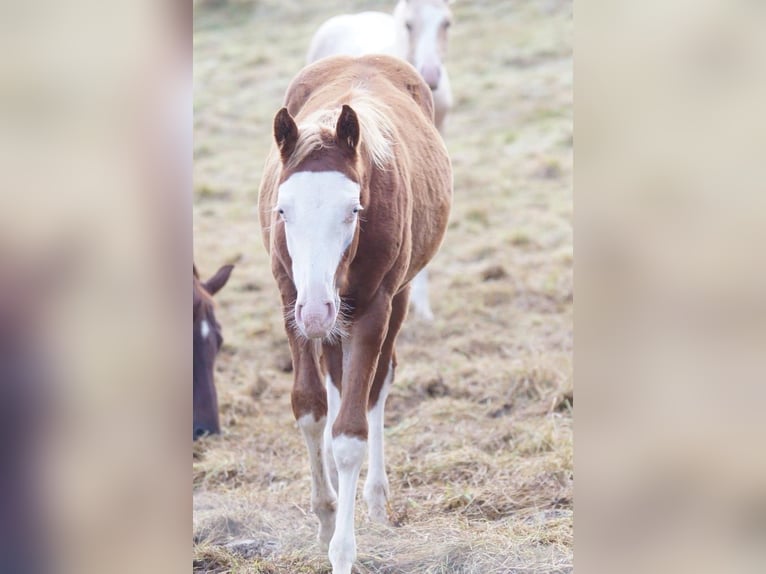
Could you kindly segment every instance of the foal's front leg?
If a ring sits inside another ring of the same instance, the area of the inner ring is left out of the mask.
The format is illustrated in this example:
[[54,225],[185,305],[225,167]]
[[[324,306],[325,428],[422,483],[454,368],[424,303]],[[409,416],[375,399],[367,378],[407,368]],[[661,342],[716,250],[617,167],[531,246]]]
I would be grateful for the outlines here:
[[327,404],[325,390],[321,378],[318,353],[318,344],[312,341],[296,340],[293,334],[289,335],[293,356],[295,379],[291,398],[293,411],[306,443],[311,471],[312,479],[311,506],[318,518],[320,523],[318,538],[322,549],[327,549],[335,529],[335,515],[337,498],[326,469],[324,458],[333,454],[324,452],[324,436],[327,414]]
[[367,406],[372,378],[375,372],[391,312],[391,303],[388,297],[381,293],[362,316],[356,318],[349,340],[343,342],[344,361],[342,391],[340,408],[332,430],[332,447],[338,474],[338,499],[336,529],[329,548],[329,556],[333,569],[333,574],[350,574],[352,565],[356,558],[356,545],[354,529],[355,495],[360,472],[367,446],[368,425],[367,420]]

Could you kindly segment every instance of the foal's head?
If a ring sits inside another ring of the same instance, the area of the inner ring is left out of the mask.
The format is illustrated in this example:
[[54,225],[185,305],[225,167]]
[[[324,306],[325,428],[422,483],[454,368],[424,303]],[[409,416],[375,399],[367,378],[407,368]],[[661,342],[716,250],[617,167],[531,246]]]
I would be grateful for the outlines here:
[[201,282],[195,266],[193,270],[193,436],[194,440],[205,434],[212,434],[220,432],[216,391],[213,378],[215,358],[223,342],[220,326],[215,317],[212,296],[220,290],[229,279],[233,266],[227,265],[220,268],[212,278],[205,282]]
[[447,0],[401,0],[396,9],[396,13],[398,25],[403,26],[403,32],[408,39],[408,52],[407,59],[415,67],[432,90],[438,87],[441,77],[442,61],[446,54],[448,30],[452,22],[452,14]]
[[[356,252],[360,214],[365,203],[357,151],[360,137],[360,123],[356,111],[344,104],[339,114],[326,114],[314,124],[299,128],[285,107],[279,111],[274,122],[274,133],[283,165],[275,208],[275,224],[283,227],[285,241],[277,248],[288,251],[279,255],[290,270],[297,294],[294,309],[295,326],[303,336],[313,339],[332,338],[343,334],[338,320],[341,304],[339,292],[344,284],[350,263]],[[328,119],[337,117],[334,128],[328,126]]]

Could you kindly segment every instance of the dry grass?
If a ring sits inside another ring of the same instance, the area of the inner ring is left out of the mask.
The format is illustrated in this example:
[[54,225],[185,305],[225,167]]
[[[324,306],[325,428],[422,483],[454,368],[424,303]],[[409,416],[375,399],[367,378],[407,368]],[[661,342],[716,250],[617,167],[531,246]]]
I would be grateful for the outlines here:
[[[400,365],[385,419],[393,528],[368,523],[362,503],[357,514],[359,573],[547,573],[572,571],[572,233],[571,4],[555,0],[456,2],[449,67],[456,99],[454,113],[448,118],[447,141],[455,168],[455,201],[446,242],[431,267],[432,301],[437,318],[431,326],[408,319],[398,345]],[[335,13],[387,6],[389,2],[240,1],[198,7],[195,19],[195,259],[204,275],[228,260],[238,262],[230,284],[217,298],[226,342],[216,368],[223,435],[203,440],[194,446],[194,559],[196,572],[279,573],[325,573],[330,565],[315,543],[317,521],[309,510],[310,483],[306,451],[291,415],[289,357],[278,302],[256,218],[257,189],[263,162],[271,142],[270,125],[288,82],[301,66],[311,33],[323,19]]]

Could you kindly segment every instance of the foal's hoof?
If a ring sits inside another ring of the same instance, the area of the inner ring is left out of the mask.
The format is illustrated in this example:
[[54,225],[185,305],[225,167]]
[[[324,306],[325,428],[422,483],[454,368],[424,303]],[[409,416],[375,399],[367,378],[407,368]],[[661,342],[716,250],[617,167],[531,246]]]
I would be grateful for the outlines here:
[[335,530],[335,525],[334,520],[329,524],[320,524],[318,535],[318,542],[321,552],[327,552]]
[[329,540],[324,533],[320,530],[318,537],[318,542],[319,548],[322,553],[327,553],[329,549],[329,545],[333,534],[330,534]]
[[319,522],[319,532],[316,539],[319,541],[319,548],[325,553],[330,547],[330,541],[335,533],[335,515],[329,520]]
[[369,519],[373,522],[386,525],[390,525],[391,523],[388,517],[388,486],[385,484],[380,484],[373,486],[365,486],[364,498],[367,505]]
[[368,516],[371,521],[376,523],[390,526],[391,522],[388,516],[387,505],[380,505],[376,504],[369,507],[368,510]]
[[319,520],[318,541],[320,548],[323,552],[327,551],[335,530],[336,506],[336,502],[332,501],[318,506],[314,510]]
[[332,524],[325,525],[320,523],[318,534],[318,540],[319,546],[321,551],[326,553],[329,549],[330,543],[334,534],[335,525],[333,520]]
[[328,556],[332,565],[332,574],[351,574],[351,570],[356,558],[356,545],[355,538],[335,539],[331,545],[328,552]]

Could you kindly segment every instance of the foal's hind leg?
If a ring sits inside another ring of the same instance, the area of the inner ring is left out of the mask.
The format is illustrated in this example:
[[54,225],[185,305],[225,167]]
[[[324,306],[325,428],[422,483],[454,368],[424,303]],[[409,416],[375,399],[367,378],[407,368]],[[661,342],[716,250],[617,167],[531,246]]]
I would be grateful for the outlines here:
[[338,473],[332,447],[332,428],[340,407],[340,388],[342,380],[342,364],[343,360],[342,343],[335,345],[323,344],[323,359],[326,373],[325,382],[327,397],[328,413],[324,433],[324,460],[326,469],[334,489],[338,492]]
[[382,348],[368,403],[368,429],[369,458],[368,471],[364,487],[363,495],[368,508],[368,516],[373,521],[381,523],[389,523],[387,511],[389,492],[389,484],[385,468],[384,445],[384,415],[385,405],[394,377],[396,361],[394,348],[396,337],[406,314],[409,294],[405,291],[396,295],[392,302],[392,311],[387,336]]
[[395,366],[392,361],[387,361],[384,365],[382,356],[378,372],[385,372],[384,380],[381,386],[377,400],[368,412],[369,436],[368,434],[369,455],[368,471],[363,492],[363,496],[368,508],[368,515],[371,521],[387,524],[389,522],[387,510],[389,493],[389,484],[385,468],[384,447],[384,412],[386,400],[393,380]]

